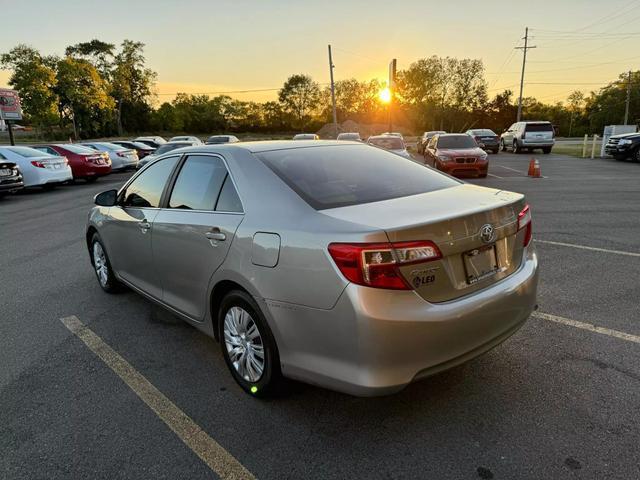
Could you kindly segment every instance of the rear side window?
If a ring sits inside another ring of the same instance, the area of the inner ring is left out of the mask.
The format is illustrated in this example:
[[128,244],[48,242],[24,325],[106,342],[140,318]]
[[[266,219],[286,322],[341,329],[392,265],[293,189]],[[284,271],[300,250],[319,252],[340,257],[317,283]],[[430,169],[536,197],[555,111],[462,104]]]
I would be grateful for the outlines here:
[[424,193],[459,185],[458,181],[395,154],[365,145],[344,145],[289,149],[261,153],[256,156],[313,208],[319,210],[368,203]]
[[55,150],[50,147],[32,147],[37,150],[48,154],[51,155],[57,156],[58,154]]
[[125,192],[124,206],[144,208],[155,208],[159,207],[161,196],[167,181],[177,162],[180,157],[176,156],[156,161],[143,171],[127,188]]
[[170,197],[169,208],[180,209],[213,211],[223,184],[227,175],[227,170],[222,160],[218,157],[195,155],[187,158],[179,173]]
[[227,212],[242,212],[242,205],[237,192],[229,175],[227,174],[216,205],[216,211]]
[[551,124],[547,123],[542,123],[538,124],[526,124],[525,131],[528,132],[553,132],[553,128]]

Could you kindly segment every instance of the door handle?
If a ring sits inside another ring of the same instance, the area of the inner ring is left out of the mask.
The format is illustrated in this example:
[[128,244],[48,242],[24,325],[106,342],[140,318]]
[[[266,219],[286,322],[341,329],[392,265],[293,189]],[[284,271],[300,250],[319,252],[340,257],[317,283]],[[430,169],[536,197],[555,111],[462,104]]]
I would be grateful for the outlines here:
[[214,230],[216,231],[211,231],[206,233],[205,235],[207,239],[212,240],[222,241],[226,240],[226,235],[218,230]]
[[139,221],[138,225],[142,232],[143,233],[145,233],[151,228],[151,224],[145,220],[144,220],[140,222]]

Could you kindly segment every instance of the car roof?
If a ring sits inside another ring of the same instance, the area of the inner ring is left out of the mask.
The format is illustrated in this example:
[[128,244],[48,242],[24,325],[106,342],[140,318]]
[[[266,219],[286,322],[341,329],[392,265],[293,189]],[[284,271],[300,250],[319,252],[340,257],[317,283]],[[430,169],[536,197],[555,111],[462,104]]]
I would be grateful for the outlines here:
[[195,146],[190,148],[190,152],[201,153],[213,153],[225,151],[237,151],[238,149],[245,150],[251,153],[260,153],[270,151],[293,149],[316,148],[330,146],[344,147],[349,146],[362,146],[361,142],[342,141],[332,140],[321,140],[311,143],[300,143],[290,140],[275,140],[271,141],[259,141],[204,145]]

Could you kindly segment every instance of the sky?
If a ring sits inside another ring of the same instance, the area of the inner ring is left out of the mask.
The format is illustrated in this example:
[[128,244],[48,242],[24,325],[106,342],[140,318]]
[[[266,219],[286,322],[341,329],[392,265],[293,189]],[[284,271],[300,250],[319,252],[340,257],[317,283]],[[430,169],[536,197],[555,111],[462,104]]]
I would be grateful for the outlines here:
[[[118,45],[124,38],[144,42],[148,66],[158,73],[157,93],[159,102],[172,99],[176,92],[215,94],[228,91],[235,98],[260,101],[276,99],[278,89],[290,74],[307,73],[322,85],[329,82],[327,45],[332,44],[336,79],[386,79],[389,61],[396,57],[399,70],[406,68],[414,61],[433,55],[480,59],[484,62],[490,97],[508,88],[518,93],[523,51],[513,49],[522,45],[525,27],[529,27],[533,49],[528,52],[524,94],[548,103],[563,100],[574,90],[588,92],[616,79],[619,73],[640,67],[640,0],[537,0],[530,2],[495,0],[342,1],[238,0],[233,1],[197,0],[101,0],[0,0],[0,9],[4,14],[0,46],[1,53],[20,43],[31,45],[46,54],[63,54],[66,46],[96,38]],[[0,70],[0,87],[7,85],[9,72]]]

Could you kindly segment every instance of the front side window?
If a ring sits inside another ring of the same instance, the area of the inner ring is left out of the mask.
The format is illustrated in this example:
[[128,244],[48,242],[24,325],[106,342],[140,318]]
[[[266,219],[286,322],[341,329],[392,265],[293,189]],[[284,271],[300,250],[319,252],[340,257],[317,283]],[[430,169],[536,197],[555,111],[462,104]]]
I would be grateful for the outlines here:
[[169,208],[193,210],[202,210],[213,211],[223,184],[227,175],[227,171],[223,162],[219,157],[194,155],[188,157],[181,168],[175,183],[169,202]]
[[179,158],[178,156],[163,159],[153,163],[138,176],[126,189],[124,196],[124,206],[143,208],[158,208],[160,205],[160,201],[165,185]]

